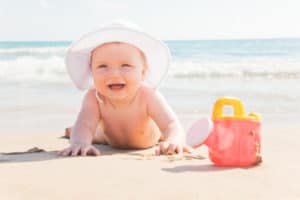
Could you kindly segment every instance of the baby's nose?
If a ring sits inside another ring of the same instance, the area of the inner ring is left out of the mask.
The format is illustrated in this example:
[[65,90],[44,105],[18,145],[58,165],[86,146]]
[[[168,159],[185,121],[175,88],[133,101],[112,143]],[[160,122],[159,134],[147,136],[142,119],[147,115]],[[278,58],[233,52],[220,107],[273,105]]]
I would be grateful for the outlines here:
[[119,69],[115,68],[112,68],[110,71],[110,75],[113,76],[120,76],[121,73]]

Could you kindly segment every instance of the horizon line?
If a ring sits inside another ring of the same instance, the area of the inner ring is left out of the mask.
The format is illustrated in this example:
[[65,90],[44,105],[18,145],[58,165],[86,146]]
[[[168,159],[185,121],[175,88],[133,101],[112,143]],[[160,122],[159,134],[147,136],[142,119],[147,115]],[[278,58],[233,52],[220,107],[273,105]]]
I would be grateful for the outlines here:
[[[190,39],[162,39],[162,41],[170,42],[175,41],[210,41],[231,40],[289,40],[300,39],[300,37],[259,37],[255,38],[208,38]],[[69,43],[73,42],[73,40],[0,40],[0,43],[11,42],[64,42]]]

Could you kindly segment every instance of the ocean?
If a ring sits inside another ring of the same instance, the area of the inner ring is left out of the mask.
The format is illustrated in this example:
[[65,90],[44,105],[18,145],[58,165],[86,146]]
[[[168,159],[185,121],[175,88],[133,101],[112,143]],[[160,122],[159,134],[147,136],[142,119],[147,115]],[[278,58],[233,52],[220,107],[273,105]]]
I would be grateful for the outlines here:
[[[172,51],[172,62],[167,77],[160,87],[160,90],[180,117],[189,122],[203,116],[211,116],[214,101],[221,96],[233,96],[241,99],[247,112],[255,112],[260,113],[264,121],[277,123],[287,118],[298,122],[300,118],[300,39],[251,39],[247,40],[213,40],[165,41]],[[44,132],[62,130],[66,126],[72,124],[80,107],[83,92],[77,90],[68,77],[64,64],[64,57],[67,47],[72,43],[68,41],[41,41],[21,42],[0,42],[0,132],[21,132],[25,130],[32,130]]]

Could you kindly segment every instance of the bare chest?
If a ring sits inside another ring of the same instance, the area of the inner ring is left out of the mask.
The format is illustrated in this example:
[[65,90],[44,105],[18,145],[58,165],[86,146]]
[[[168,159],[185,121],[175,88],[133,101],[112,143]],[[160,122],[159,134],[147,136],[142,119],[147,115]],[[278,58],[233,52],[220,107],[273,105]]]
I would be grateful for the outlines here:
[[118,109],[113,109],[109,108],[101,110],[101,118],[103,122],[104,127],[107,131],[114,132],[119,131],[117,130],[122,130],[122,132],[134,132],[141,125],[145,123],[148,119],[147,110],[142,106],[138,107],[134,107]]
[[147,109],[146,105],[142,104],[136,105],[134,104],[128,107],[116,109],[108,107],[102,107],[101,111],[101,115],[103,130],[106,137],[109,143],[114,146],[123,147],[135,147],[139,148],[141,144],[142,145],[148,146],[154,142],[159,137],[158,129],[152,119],[148,116]]

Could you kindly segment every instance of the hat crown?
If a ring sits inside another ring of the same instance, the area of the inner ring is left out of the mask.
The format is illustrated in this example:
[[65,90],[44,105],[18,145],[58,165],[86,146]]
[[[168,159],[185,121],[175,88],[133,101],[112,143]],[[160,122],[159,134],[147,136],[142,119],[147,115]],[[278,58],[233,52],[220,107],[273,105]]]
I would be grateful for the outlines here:
[[119,20],[114,20],[109,23],[108,23],[101,27],[104,28],[122,28],[135,30],[140,31],[142,31],[142,29],[136,24],[129,21],[128,21],[121,19],[117,19]]

